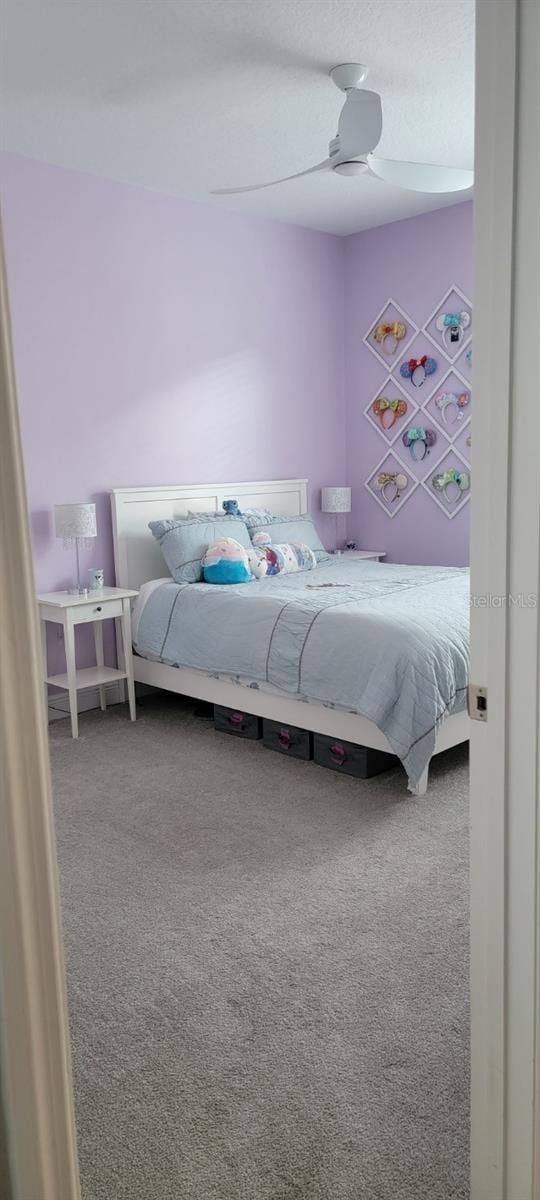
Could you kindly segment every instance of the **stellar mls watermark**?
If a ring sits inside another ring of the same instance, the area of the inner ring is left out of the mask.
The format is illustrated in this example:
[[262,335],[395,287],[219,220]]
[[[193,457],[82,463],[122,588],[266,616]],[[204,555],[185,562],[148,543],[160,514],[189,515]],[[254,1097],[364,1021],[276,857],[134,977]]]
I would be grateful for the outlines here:
[[475,594],[471,594],[470,599],[470,603],[471,607],[479,608],[496,609],[514,608],[533,609],[537,607],[538,603],[538,597],[536,593],[520,593],[497,594],[491,593]]

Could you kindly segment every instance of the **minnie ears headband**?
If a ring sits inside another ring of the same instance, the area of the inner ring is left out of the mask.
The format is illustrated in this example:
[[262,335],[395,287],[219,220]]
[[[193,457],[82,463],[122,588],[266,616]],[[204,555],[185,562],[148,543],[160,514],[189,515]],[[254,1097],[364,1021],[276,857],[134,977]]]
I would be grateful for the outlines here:
[[374,485],[381,493],[386,502],[389,504],[400,498],[400,493],[408,485],[408,480],[405,474],[399,473],[381,472],[377,477]]
[[459,344],[463,337],[465,329],[470,325],[471,317],[467,311],[463,311],[456,313],[446,313],[439,316],[436,321],[436,328],[443,334],[442,341],[447,349],[449,344]]
[[405,337],[407,330],[406,324],[399,322],[382,323],[377,326],[373,334],[374,340],[380,344],[381,348],[385,354],[390,355],[394,354],[397,348],[399,341]]
[[420,358],[412,358],[400,365],[400,373],[403,378],[410,379],[412,383],[415,387],[422,387],[426,377],[434,373],[437,369],[437,362],[432,358],[424,355]]
[[436,435],[434,430],[421,427],[412,427],[403,434],[402,441],[405,446],[410,449],[411,457],[416,461],[422,461],[429,452],[430,447],[434,445],[436,441]]
[[459,394],[451,392],[443,392],[436,398],[435,403],[436,407],[439,408],[443,422],[447,427],[463,420],[464,414],[464,409],[470,404],[470,393],[466,391]]
[[383,429],[387,431],[391,429],[395,423],[397,419],[406,414],[407,410],[407,404],[405,400],[401,398],[397,399],[390,399],[384,396],[376,399],[372,405],[372,411],[378,419]]
[[443,494],[444,498],[449,505],[454,504],[460,499],[461,494],[469,489],[470,485],[470,478],[467,472],[460,472],[456,469],[450,469],[443,473],[434,476],[432,480],[432,486]]

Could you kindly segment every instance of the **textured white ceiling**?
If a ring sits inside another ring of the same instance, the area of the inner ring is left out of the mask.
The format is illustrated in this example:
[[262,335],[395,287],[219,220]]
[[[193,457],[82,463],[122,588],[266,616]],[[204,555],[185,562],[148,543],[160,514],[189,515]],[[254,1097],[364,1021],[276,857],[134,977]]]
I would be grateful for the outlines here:
[[378,152],[382,156],[470,167],[473,163],[474,0],[2,0],[1,93],[3,147],[33,157],[254,214],[344,234],[436,208],[466,197],[432,197],[406,192],[366,177],[352,178],[323,173],[250,195],[227,198],[208,197],[211,188],[262,182],[309,167],[325,157],[344,98],[328,78],[328,70],[340,61],[363,61],[371,67],[367,85],[383,95],[384,129]]

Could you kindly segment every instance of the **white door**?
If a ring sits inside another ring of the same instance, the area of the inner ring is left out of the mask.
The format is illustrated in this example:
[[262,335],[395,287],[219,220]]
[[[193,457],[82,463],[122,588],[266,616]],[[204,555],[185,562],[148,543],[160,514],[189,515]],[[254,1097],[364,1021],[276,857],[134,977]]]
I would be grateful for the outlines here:
[[534,1170],[539,1148],[535,1095],[538,1085],[538,930],[538,824],[540,492],[540,393],[537,380],[540,345],[539,266],[540,221],[539,147],[540,7],[537,0],[477,0],[476,158],[475,197],[475,325],[473,341],[472,502],[471,588],[472,682],[487,688],[487,720],[471,722],[471,828],[472,1200],[531,1200],[539,1194],[540,1181]]

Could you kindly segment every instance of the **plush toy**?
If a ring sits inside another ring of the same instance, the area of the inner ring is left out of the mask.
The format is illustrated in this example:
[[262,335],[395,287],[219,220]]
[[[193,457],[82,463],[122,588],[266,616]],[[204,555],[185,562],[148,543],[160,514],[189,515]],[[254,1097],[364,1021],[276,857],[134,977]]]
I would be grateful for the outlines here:
[[265,554],[257,553],[253,547],[250,551],[247,551],[248,560],[252,575],[255,579],[259,579],[267,575],[268,565]]
[[266,564],[266,573],[271,576],[283,573],[290,573],[294,571],[311,570],[318,565],[313,551],[304,543],[284,543],[274,544],[270,534],[266,531],[260,531],[253,536],[253,543],[257,553]]
[[241,516],[242,514],[239,508],[237,499],[228,499],[223,501],[222,506],[225,513],[229,516]]
[[203,557],[202,562],[203,577],[206,582],[214,584],[236,584],[249,582],[252,578],[252,574],[247,550],[235,539],[227,537],[223,537],[208,547]]

